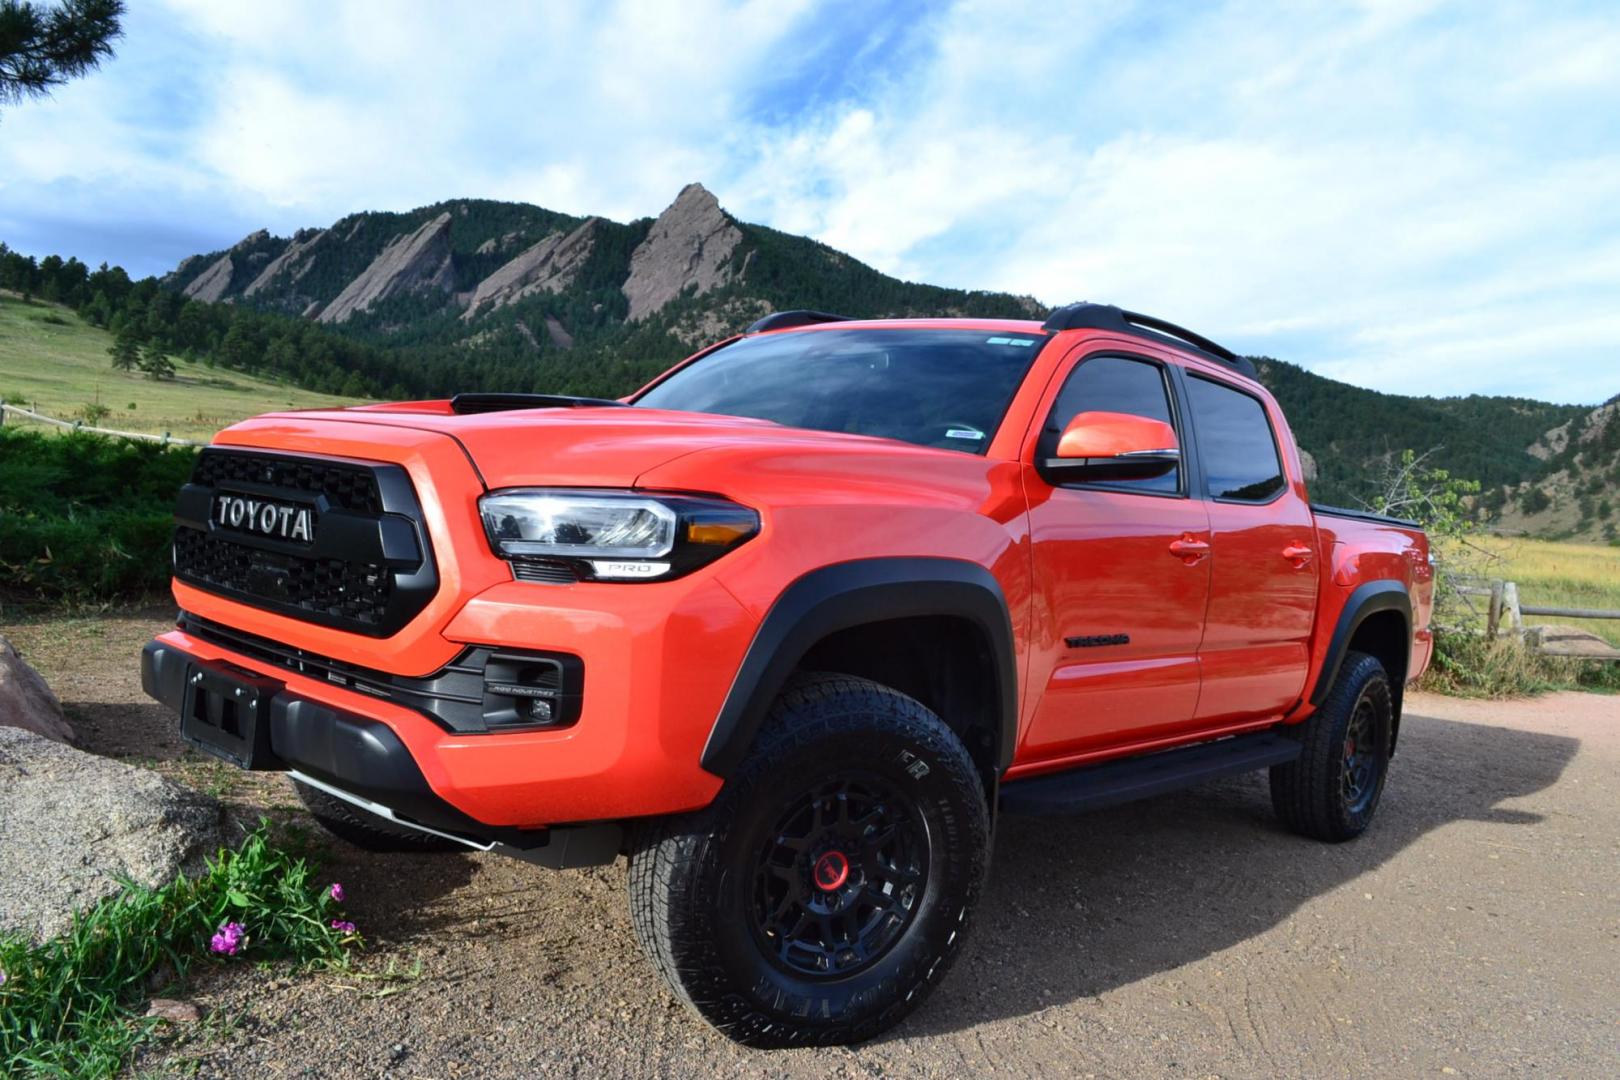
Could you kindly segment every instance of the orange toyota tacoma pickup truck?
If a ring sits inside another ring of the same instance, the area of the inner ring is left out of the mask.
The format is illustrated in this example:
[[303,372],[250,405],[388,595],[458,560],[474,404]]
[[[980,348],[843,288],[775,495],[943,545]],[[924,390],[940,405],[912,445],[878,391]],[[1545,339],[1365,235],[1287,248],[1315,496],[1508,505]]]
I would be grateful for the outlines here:
[[1267,769],[1275,811],[1289,829],[1331,843],[1361,834],[1375,813],[1398,735],[1403,689],[1429,662],[1432,571],[1425,535],[1412,523],[1310,504],[1296,446],[1278,406],[1244,358],[1173,324],[1109,306],[1076,303],[1040,322],[974,319],[851,320],[807,311],[778,313],[694,356],[622,401],[508,393],[261,416],[221,431],[179,496],[172,553],[179,626],[145,646],[144,688],[176,712],[186,740],[244,768],[285,770],[319,822],[362,847],[490,849],[556,868],[629,860],[630,911],[641,942],[676,994],[726,1035],[755,1046],[856,1042],[896,1024],[941,979],[961,946],[985,877],[997,814],[1069,814],[1247,770]]

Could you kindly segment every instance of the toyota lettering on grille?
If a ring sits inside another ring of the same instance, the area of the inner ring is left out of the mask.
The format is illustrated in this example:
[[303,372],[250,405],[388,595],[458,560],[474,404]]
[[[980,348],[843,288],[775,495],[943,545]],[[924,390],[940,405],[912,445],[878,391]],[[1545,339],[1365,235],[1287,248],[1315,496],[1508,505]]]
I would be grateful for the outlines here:
[[314,514],[311,508],[246,496],[215,494],[213,517],[215,526],[297,542],[312,543],[314,538]]

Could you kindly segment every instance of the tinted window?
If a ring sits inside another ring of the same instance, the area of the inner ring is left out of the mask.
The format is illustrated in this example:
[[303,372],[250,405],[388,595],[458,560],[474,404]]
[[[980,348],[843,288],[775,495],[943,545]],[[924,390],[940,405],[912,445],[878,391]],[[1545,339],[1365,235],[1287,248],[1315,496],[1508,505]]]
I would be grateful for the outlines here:
[[[1072,372],[1059,395],[1037,449],[1038,458],[1055,457],[1057,444],[1064,429],[1078,412],[1107,411],[1149,417],[1175,426],[1164,371],[1156,364],[1119,357],[1101,356],[1085,360]],[[1160,476],[1141,480],[1111,481],[1105,486],[1125,489],[1174,493],[1180,490],[1180,467]]]
[[885,437],[930,446],[983,454],[1045,337],[1031,334],[957,330],[828,330],[749,336],[703,358],[657,384],[634,402],[639,406],[759,418],[794,427]]
[[1191,409],[1210,495],[1216,498],[1249,501],[1268,501],[1283,490],[1285,481],[1270,423],[1260,402],[1252,396],[1219,383],[1195,377],[1187,379]]

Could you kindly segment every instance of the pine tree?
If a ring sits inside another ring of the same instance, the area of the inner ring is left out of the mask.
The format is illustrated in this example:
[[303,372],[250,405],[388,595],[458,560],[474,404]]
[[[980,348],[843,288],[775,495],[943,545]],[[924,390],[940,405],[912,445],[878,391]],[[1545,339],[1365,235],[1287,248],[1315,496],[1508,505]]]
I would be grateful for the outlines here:
[[155,380],[173,378],[175,374],[175,366],[166,353],[158,343],[152,341],[146,347],[139,361],[139,368],[147,377]]
[[112,41],[121,36],[120,20],[124,13],[123,0],[65,0],[59,7],[53,8],[23,0],[0,0],[0,106],[48,94],[51,90],[98,67],[101,61],[113,55]]
[[127,372],[133,372],[140,364],[141,360],[139,340],[132,331],[126,329],[118,333],[114,343],[108,350],[112,358],[112,366],[116,369]]

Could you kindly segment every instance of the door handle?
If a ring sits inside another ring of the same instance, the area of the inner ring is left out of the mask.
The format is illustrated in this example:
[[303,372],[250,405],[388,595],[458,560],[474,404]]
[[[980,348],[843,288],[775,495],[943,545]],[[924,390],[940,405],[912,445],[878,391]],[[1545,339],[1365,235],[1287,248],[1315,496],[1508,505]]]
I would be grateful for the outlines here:
[[1308,564],[1313,554],[1312,549],[1306,546],[1297,544],[1291,544],[1282,550],[1283,557],[1291,562],[1296,569],[1302,568]]
[[1195,564],[1209,553],[1211,547],[1207,542],[1199,540],[1189,534],[1169,543],[1170,554],[1182,559],[1189,566]]

